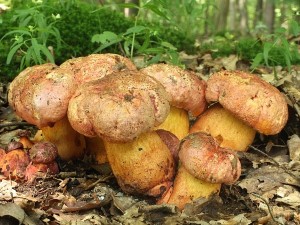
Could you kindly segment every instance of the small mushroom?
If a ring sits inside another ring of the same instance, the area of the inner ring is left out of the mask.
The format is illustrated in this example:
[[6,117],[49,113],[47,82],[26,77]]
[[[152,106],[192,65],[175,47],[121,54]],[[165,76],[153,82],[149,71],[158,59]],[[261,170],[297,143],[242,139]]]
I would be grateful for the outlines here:
[[42,163],[46,164],[55,161],[55,160],[58,155],[58,150],[56,146],[53,143],[45,141],[43,141],[41,142],[35,143],[29,151],[29,155],[32,162],[35,163]]
[[88,137],[94,137],[98,136],[103,139],[109,163],[115,176],[121,188],[127,193],[140,194],[146,194],[156,196],[161,194],[171,185],[174,175],[175,169],[173,156],[158,134],[151,130],[166,119],[170,109],[168,96],[163,86],[151,77],[137,71],[121,71],[121,72],[110,74],[99,80],[88,82],[81,86],[72,97],[69,103],[68,116],[70,122],[74,129]]
[[25,174],[25,181],[26,179],[28,183],[32,183],[37,177],[43,177],[47,175],[54,175],[59,173],[59,170],[58,165],[55,160],[52,162],[46,164],[44,163],[31,163],[26,167]]
[[174,65],[162,64],[154,64],[144,68],[140,71],[154,78],[160,82],[164,87],[169,95],[171,96],[170,101],[171,109],[170,113],[165,121],[157,128],[167,130],[171,132],[181,139],[187,135],[189,131],[189,122],[188,111],[193,116],[197,116],[203,112],[206,109],[207,105],[205,98],[205,90],[206,86],[205,81],[201,80],[194,72],[186,70]]
[[30,161],[29,155],[22,149],[15,149],[6,153],[1,161],[2,166],[1,169],[2,174],[6,177],[10,177],[10,178],[18,180],[19,179],[23,179],[25,175],[25,170],[28,165],[29,165]]
[[36,179],[35,178],[44,176],[47,174],[53,175],[58,173],[59,169],[57,164],[55,160],[57,158],[58,154],[58,150],[56,146],[52,143],[46,141],[43,141],[35,143],[29,151],[29,155],[31,160],[31,163],[26,167],[25,174],[25,178],[28,182],[32,182]]
[[30,137],[30,131],[26,130],[20,130],[22,131],[18,132],[19,142],[21,142],[23,144],[23,148],[28,149],[30,149],[34,143],[31,141],[29,137]]
[[240,177],[241,171],[241,164],[237,156],[234,151],[220,147],[215,139],[206,133],[199,132],[190,134],[182,140],[179,151],[180,166],[175,178],[174,185],[162,199],[159,199],[158,203],[162,203],[175,204],[181,211],[186,204],[200,197],[207,198],[211,195],[218,192],[222,183],[227,184],[233,184]]

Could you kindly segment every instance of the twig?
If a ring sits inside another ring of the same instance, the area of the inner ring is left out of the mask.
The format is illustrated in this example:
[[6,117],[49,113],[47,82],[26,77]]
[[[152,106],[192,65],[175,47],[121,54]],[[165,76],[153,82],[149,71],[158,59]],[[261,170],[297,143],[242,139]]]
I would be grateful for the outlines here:
[[291,172],[285,167],[281,165],[275,160],[267,154],[262,151],[259,149],[251,145],[249,145],[249,149],[250,148],[258,152],[269,159],[279,168],[283,170],[284,170],[284,172],[288,174],[294,178],[295,179],[299,181],[299,179],[296,175]]
[[285,225],[276,220],[273,213],[271,208],[268,203],[267,200],[264,199],[264,198],[257,194],[253,193],[250,194],[262,200],[266,205],[268,209],[268,211],[273,221],[279,224],[283,225]]

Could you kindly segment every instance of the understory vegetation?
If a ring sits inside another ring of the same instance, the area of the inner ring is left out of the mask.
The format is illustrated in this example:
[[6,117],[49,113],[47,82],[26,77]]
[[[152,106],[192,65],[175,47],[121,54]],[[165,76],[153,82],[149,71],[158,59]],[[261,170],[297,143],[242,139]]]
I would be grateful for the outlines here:
[[[26,67],[47,62],[52,62],[59,65],[69,58],[83,56],[94,53],[103,53],[110,52],[120,54],[132,58],[136,56],[143,56],[145,61],[149,64],[162,61],[174,64],[181,65],[179,53],[184,52],[188,54],[200,54],[210,53],[215,58],[236,54],[243,60],[250,62],[253,70],[260,65],[273,67],[278,65],[290,68],[291,65],[300,63],[299,42],[300,27],[297,21],[299,9],[294,7],[288,16],[284,26],[278,22],[272,32],[267,32],[267,27],[260,23],[247,29],[246,34],[241,30],[233,30],[229,27],[218,28],[211,15],[221,9],[216,1],[207,1],[193,0],[183,1],[177,0],[171,4],[169,0],[160,0],[140,1],[139,5],[117,1],[91,1],[76,0],[66,1],[48,0],[40,1],[26,0],[22,1],[12,0],[9,5],[10,8],[0,13],[0,76],[1,80],[11,80],[22,70]],[[124,16],[124,8],[137,10],[134,15]],[[250,14],[256,7],[250,4]],[[283,4],[283,0],[278,3]]]

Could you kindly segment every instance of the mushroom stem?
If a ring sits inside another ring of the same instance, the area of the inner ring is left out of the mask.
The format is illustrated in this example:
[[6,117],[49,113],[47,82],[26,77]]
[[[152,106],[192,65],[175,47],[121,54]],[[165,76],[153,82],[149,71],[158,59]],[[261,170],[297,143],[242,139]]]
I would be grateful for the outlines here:
[[109,163],[120,187],[125,192],[133,194],[140,194],[153,196],[157,197],[162,195],[172,184],[175,172],[175,163],[172,155],[170,151],[156,132],[152,131],[153,132],[148,132],[141,135],[133,141],[124,143],[119,143],[109,142],[104,140],[104,143]]
[[197,121],[191,126],[190,133],[200,132],[204,132],[214,137],[219,143],[220,147],[229,148],[236,151],[246,151],[253,141],[255,137],[256,131],[241,120],[225,109],[219,104],[215,104],[198,117]]
[[92,155],[97,163],[99,164],[103,164],[108,162],[107,156],[105,148],[103,141],[100,137],[95,137],[89,138],[91,137],[85,137],[86,146],[86,150],[88,154]]
[[68,120],[67,116],[64,117],[64,118],[59,121],[55,123],[53,127],[42,127],[41,129],[44,136],[44,140],[52,143],[56,145],[58,149],[58,154],[61,159],[65,160],[69,160],[82,157],[85,151],[85,147],[86,147],[84,136],[75,131],[71,126]]
[[185,206],[185,205],[200,197],[207,198],[211,195],[219,192],[222,183],[231,184],[235,182],[239,177],[241,173],[241,165],[239,159],[233,151],[219,147],[215,139],[211,135],[199,132],[197,133],[190,134],[181,141],[179,152],[179,157],[180,163],[178,171],[176,175],[173,187],[160,199],[159,198],[158,203],[162,203],[175,204],[181,211]]
[[165,121],[157,127],[155,128],[158,129],[163,129],[169,131],[177,136],[180,140],[186,136],[189,132],[189,117],[187,111],[183,109],[178,108],[174,106],[171,106],[170,108],[170,112],[167,117]]
[[218,194],[222,184],[214,183],[209,183],[202,180],[198,179],[193,176],[181,165],[180,165],[174,181],[174,184],[172,188],[169,189],[170,193],[165,195],[165,197],[157,201],[158,204],[166,203],[170,204],[175,205],[181,210],[183,210],[186,204],[189,203],[198,198],[207,198],[214,194]]

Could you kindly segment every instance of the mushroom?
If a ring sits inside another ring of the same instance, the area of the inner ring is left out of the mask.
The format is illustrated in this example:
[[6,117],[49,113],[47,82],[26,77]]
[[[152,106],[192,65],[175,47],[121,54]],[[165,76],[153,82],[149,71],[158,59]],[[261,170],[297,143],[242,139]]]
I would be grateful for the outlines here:
[[[69,70],[73,72],[76,79],[77,87],[84,83],[102,78],[107,75],[113,73],[126,70],[137,70],[137,69],[133,62],[127,58],[117,54],[108,53],[104,54],[92,54],[85,57],[81,57],[70,59],[60,65],[60,67]],[[107,162],[107,158],[103,142],[100,137],[85,137],[86,147],[86,152],[94,157],[98,164],[102,164]]]
[[31,163],[26,167],[25,174],[25,180],[27,180],[27,182],[31,183],[38,177],[42,177],[48,174],[50,175],[54,175],[59,173],[59,169],[57,163],[54,161],[47,164],[41,163]]
[[241,120],[246,124],[263,134],[268,135],[273,135],[278,133],[282,130],[286,123],[288,118],[288,109],[286,100],[282,93],[275,87],[255,75],[240,71],[222,71],[212,75],[207,81],[206,98],[208,102],[218,102],[228,111],[233,114],[233,116]]
[[138,71],[121,71],[121,72],[110,74],[101,79],[85,83],[78,89],[69,102],[68,115],[69,120],[74,129],[88,137],[93,137],[98,136],[103,139],[109,163],[120,187],[127,193],[152,195],[155,196],[159,195],[167,189],[171,185],[174,175],[175,169],[173,156],[168,148],[156,132],[152,130],[166,119],[170,109],[169,102],[169,97],[161,84],[151,77],[144,74]]
[[[60,68],[53,64],[48,63],[46,64],[33,66],[27,68],[18,75],[12,82],[9,87],[8,98],[10,106],[15,110],[16,114],[28,122],[35,125],[42,130],[45,140],[53,142],[58,145],[59,154],[61,158],[67,160],[81,156],[84,152],[85,146],[84,137],[73,130],[69,124],[66,116],[68,103],[76,88],[73,74],[68,70]],[[60,143],[55,142],[59,139]]]
[[162,203],[175,204],[181,211],[185,205],[200,197],[207,198],[211,195],[219,192],[222,183],[227,184],[232,184],[240,177],[241,171],[241,164],[237,156],[234,151],[220,147],[215,139],[211,136],[203,132],[191,133],[181,141],[179,152],[180,166],[175,178],[174,185],[164,197],[157,202]]
[[135,69],[135,66],[127,59],[121,56],[110,54],[93,54],[86,57],[81,57],[77,59],[68,60],[59,67],[50,63],[27,68],[23,71],[14,79],[9,88],[9,103],[18,115],[30,123],[36,125],[42,130],[45,140],[55,143],[58,148],[60,157],[65,160],[68,160],[82,156],[86,146],[84,137],[73,130],[66,116],[69,100],[77,88],[85,82],[102,77],[112,72],[128,69]]
[[192,116],[197,116],[203,112],[206,109],[205,90],[206,85],[204,81],[197,77],[197,76],[194,72],[185,70],[179,67],[174,65],[162,64],[154,64],[144,68],[140,71],[156,79],[165,87],[166,91],[170,94],[171,98],[170,100],[171,110],[167,118],[157,129],[164,129],[169,131],[176,135],[180,140],[187,135],[189,131],[189,121],[188,112],[190,112]]
[[29,155],[23,149],[19,148],[10,151],[6,153],[1,161],[1,171],[4,176],[7,177],[18,180],[19,179],[23,179],[25,176],[25,170],[28,165],[29,165],[30,161]]
[[29,137],[30,137],[30,131],[26,130],[20,130],[22,131],[18,132],[19,142],[21,142],[23,144],[23,148],[28,149],[29,149],[33,146],[33,142],[31,141]]
[[45,141],[40,141],[42,142],[35,143],[29,151],[29,155],[31,160],[31,163],[26,167],[25,174],[25,178],[28,182],[32,182],[34,181],[36,177],[40,177],[49,174],[53,175],[58,173],[59,169],[57,164],[55,160],[58,155],[58,150],[56,146],[52,143]]
[[218,104],[214,104],[207,109],[204,113],[200,115],[190,129],[190,133],[198,132],[200,131],[205,132],[211,135],[216,138],[219,143],[221,147],[229,148],[233,150],[240,151],[247,151],[248,147],[253,141],[255,137],[256,131],[241,120],[237,118],[231,113]]

